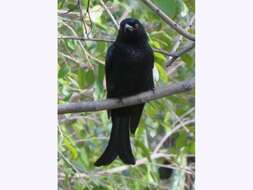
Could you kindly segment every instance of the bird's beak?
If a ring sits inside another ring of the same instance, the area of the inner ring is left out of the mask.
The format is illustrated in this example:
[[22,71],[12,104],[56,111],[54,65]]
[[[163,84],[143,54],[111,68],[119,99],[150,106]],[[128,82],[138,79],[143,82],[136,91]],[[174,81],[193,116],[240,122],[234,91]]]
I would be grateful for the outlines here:
[[130,24],[125,24],[125,30],[133,31],[134,29],[135,28],[129,25]]

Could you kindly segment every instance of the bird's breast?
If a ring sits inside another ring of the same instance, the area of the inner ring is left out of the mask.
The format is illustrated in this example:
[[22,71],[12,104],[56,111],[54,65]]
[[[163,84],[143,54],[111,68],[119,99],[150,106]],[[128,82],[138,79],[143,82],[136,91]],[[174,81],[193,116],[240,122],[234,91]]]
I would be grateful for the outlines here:
[[122,96],[126,96],[135,94],[144,91],[148,90],[151,85],[147,84],[152,80],[152,74],[153,60],[153,55],[152,50],[150,51],[146,46],[141,47],[123,46],[124,45],[114,48],[116,49],[114,62],[112,67],[113,69],[112,76],[115,87],[114,91],[116,95]]

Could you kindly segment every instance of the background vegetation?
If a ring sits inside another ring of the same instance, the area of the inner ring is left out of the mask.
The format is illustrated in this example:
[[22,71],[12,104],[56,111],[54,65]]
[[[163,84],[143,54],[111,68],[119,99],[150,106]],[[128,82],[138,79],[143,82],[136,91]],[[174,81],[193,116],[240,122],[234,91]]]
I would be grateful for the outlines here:
[[[136,135],[132,139],[134,154],[137,160],[136,166],[126,166],[118,159],[106,167],[95,168],[94,163],[103,151],[107,143],[111,127],[111,122],[107,117],[106,111],[63,114],[59,114],[58,137],[58,155],[59,189],[79,190],[94,189],[124,189],[170,189],[175,190],[194,189],[195,138],[194,117],[194,91],[191,91],[166,97],[147,103]],[[157,50],[155,54],[155,67],[154,72],[157,88],[188,79],[194,76],[195,61],[194,56],[194,50],[188,51],[177,59],[171,57],[167,54],[182,49],[189,41],[170,27],[154,12],[140,0],[112,0],[108,1],[92,0],[58,0],[58,100],[59,104],[65,104],[73,102],[101,100],[106,98],[104,71],[104,62],[107,48],[117,35],[117,23],[127,17],[137,18],[144,24],[149,36],[152,47]],[[153,0],[166,14],[190,33],[194,34],[194,0]]]

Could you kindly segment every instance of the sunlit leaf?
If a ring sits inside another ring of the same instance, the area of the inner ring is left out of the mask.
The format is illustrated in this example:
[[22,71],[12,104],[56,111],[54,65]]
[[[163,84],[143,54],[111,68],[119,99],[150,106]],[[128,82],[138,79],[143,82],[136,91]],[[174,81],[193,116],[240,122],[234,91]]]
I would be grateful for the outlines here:
[[178,6],[177,1],[179,0],[154,0],[155,3],[169,16],[173,18],[175,17],[178,12]]
[[76,149],[66,137],[64,140],[64,144],[67,149],[71,154],[71,159],[75,159],[74,160],[78,157],[78,153]]

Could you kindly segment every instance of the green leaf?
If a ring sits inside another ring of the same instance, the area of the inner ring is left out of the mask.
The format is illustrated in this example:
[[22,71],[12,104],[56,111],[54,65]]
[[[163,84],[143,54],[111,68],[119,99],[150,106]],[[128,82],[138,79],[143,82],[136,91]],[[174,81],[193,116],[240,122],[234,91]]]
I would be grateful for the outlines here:
[[100,64],[98,66],[97,76],[97,80],[95,82],[95,88],[96,86],[95,91],[95,99],[99,99],[103,97],[104,93],[103,81],[104,79],[104,65]]
[[158,64],[156,64],[156,66],[158,70],[160,78],[163,82],[168,82],[168,75],[166,71]]
[[63,140],[65,146],[67,149],[71,154],[71,159],[75,159],[74,160],[78,157],[78,153],[76,149],[67,138],[64,138],[64,142]]
[[159,43],[155,40],[150,40],[150,44],[152,47],[160,49],[161,47]]
[[70,2],[67,6],[68,9],[72,11],[78,8],[77,4],[71,3]]
[[172,45],[173,38],[166,32],[164,31],[162,32],[158,32],[153,35],[152,36],[157,39],[158,42],[162,44],[163,44],[164,47],[162,48],[165,48],[169,50],[171,49]]
[[85,80],[87,84],[88,85],[92,85],[93,84],[95,79],[94,72],[91,70],[87,70],[89,71],[85,72]]
[[162,54],[161,53],[157,53],[155,52],[154,54],[155,58],[155,62],[162,66],[164,66],[166,61],[166,57]]
[[88,5],[88,1],[92,1],[90,0],[81,0],[81,2],[85,9],[86,10]]
[[180,132],[178,138],[177,136],[176,145],[176,149],[180,150],[180,149],[186,145],[187,136],[186,132],[182,131],[184,132]]
[[78,83],[80,88],[83,89],[93,84],[94,80],[94,74],[92,70],[85,70],[82,68],[81,67],[78,71]]
[[195,12],[195,0],[184,0],[184,2],[191,12]]
[[65,64],[63,64],[60,68],[58,72],[58,78],[64,78],[65,76],[65,74],[66,76],[69,71],[69,69],[67,65]]
[[65,1],[66,0],[58,0],[58,9],[59,9],[63,8]]
[[149,158],[147,159],[150,159],[150,155],[151,151],[145,146],[143,142],[138,139],[138,140],[135,141],[135,145],[141,149],[143,153],[144,156],[147,157]]
[[178,5],[177,1],[179,0],[154,0],[155,4],[157,4],[162,11],[170,17],[173,18],[178,14]]
[[84,89],[85,85],[85,73],[84,69],[80,68],[79,67],[78,74],[78,84],[81,89]]
[[179,1],[178,2],[178,6],[180,10],[180,14],[183,18],[184,17],[188,14],[189,10],[186,4],[181,0]]
[[73,40],[67,40],[66,43],[67,47],[71,50],[75,50],[75,48],[76,42]]
[[187,53],[183,55],[182,54],[181,59],[188,64],[193,64],[194,58],[190,55]]

